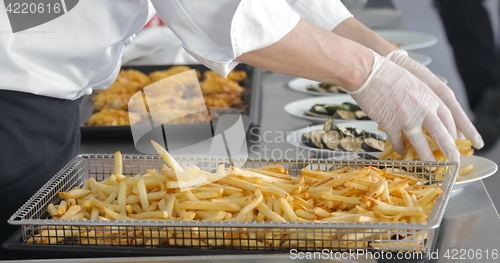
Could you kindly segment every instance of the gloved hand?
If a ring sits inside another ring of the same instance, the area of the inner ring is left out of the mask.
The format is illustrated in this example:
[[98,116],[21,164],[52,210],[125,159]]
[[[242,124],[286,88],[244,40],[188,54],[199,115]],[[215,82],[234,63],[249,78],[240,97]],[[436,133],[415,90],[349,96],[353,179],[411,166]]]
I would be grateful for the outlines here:
[[464,136],[471,141],[474,148],[479,149],[483,147],[484,143],[480,135],[463,110],[456,98],[452,90],[437,77],[426,67],[408,56],[407,52],[403,50],[394,50],[385,57],[404,68],[414,75],[427,85],[443,102],[448,107],[452,114],[457,127],[458,134]]
[[456,126],[450,111],[439,97],[424,83],[408,71],[385,58],[372,51],[374,58],[374,62],[371,74],[360,88],[353,92],[349,92],[354,99],[366,114],[383,128],[396,151],[400,154],[405,154],[406,150],[402,138],[402,131],[410,141],[421,160],[426,161],[435,160],[422,129],[423,126],[436,142],[447,158],[452,161],[459,161],[460,156],[454,140],[456,136]]

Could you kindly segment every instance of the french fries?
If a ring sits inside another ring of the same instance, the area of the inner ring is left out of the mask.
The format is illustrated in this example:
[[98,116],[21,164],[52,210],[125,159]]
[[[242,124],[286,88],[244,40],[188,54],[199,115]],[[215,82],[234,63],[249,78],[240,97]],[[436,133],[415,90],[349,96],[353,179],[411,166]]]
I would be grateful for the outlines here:
[[[83,183],[83,187],[58,194],[62,201],[58,204],[48,204],[47,211],[52,218],[58,220],[160,220],[258,222],[280,222],[395,223],[425,223],[435,201],[443,193],[439,187],[422,185],[416,178],[371,167],[354,170],[343,168],[332,171],[322,171],[303,168],[300,175],[292,178],[284,167],[277,165],[254,168],[218,167],[215,175],[196,167],[182,167],[157,143],[155,147],[167,164],[158,170],[150,169],[143,175],[125,176],[120,152],[115,153],[115,172],[106,180],[98,182],[91,178]],[[152,231],[139,231],[133,227],[114,227],[96,226],[91,228],[51,227],[43,229],[27,241],[32,243],[55,244],[65,241],[64,237],[72,237],[80,244],[99,244],[138,245],[150,247],[166,244],[174,245],[215,246],[250,246],[258,249],[304,245],[333,246],[336,242],[343,247],[356,246],[385,248],[384,238],[388,240],[397,233],[383,232],[355,232],[343,233],[339,230],[305,229],[303,233],[297,230],[261,229],[256,232],[250,228],[232,229],[228,233],[216,228],[186,227],[182,231],[165,228],[153,228],[141,227]],[[211,176],[218,176],[219,180],[196,187],[185,187],[178,184],[177,179],[182,178],[187,185],[195,185]],[[412,247],[422,247],[425,240],[408,235],[399,239],[408,241]],[[421,237],[426,233],[417,233]]]
[[[416,161],[420,160],[420,159],[408,139],[403,135],[403,140],[406,150],[406,155],[402,156],[397,153],[392,146],[389,139],[386,140],[384,149],[379,156],[379,160],[397,160],[412,161]],[[448,160],[441,151],[438,145],[427,132],[424,128],[424,133],[426,137],[428,143],[436,161],[448,161]],[[474,152],[471,141],[466,139],[462,139],[460,140],[455,140],[456,145],[461,155],[466,156],[472,156]],[[464,175],[468,174],[474,171],[474,166],[471,164],[461,167],[460,167],[457,179],[457,181],[460,181],[460,177]],[[434,175],[438,181],[442,180],[443,176],[443,172],[441,169],[437,169],[434,173]]]

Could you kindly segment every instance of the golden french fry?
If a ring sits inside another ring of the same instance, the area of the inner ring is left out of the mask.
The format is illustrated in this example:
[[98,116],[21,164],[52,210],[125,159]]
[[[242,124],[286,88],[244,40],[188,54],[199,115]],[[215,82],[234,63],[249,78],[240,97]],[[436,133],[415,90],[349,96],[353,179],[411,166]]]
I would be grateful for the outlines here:
[[154,219],[152,218],[159,219],[167,219],[168,217],[168,213],[164,211],[147,211],[149,212],[145,212],[137,214],[131,214],[128,216],[134,219]]
[[118,204],[120,207],[120,214],[126,216],[127,214],[126,208],[127,202],[127,184],[124,182],[120,182],[120,184],[117,198]]
[[323,199],[333,201],[340,202],[348,204],[360,205],[363,203],[356,197],[348,197],[337,195],[336,195],[329,193],[325,193],[321,194],[321,196]]
[[187,210],[196,210],[213,211],[217,211],[236,212],[240,211],[241,207],[237,205],[232,203],[222,202],[218,202],[216,203],[208,201],[187,201],[181,204],[178,206],[182,209]]
[[169,168],[173,170],[175,173],[184,172],[184,170],[174,159],[162,146],[157,143],[153,141],[150,141],[157,152],[165,162]]
[[275,173],[284,174],[288,175],[288,172],[286,168],[281,165],[271,165],[267,166],[262,166],[257,169],[260,170],[269,171]]
[[278,201],[281,208],[288,220],[292,222],[297,222],[297,216],[294,212],[292,208],[288,202],[285,198],[279,198]]
[[66,212],[60,219],[64,220],[68,220],[75,215],[79,213],[82,209],[82,207],[77,205],[73,206],[70,206],[68,210]]
[[137,183],[137,188],[140,200],[142,210],[146,212],[149,206],[149,201],[147,197],[147,193],[144,181],[144,179],[140,179]]
[[474,166],[472,164],[468,164],[468,165],[461,167],[460,168],[458,174],[459,176],[463,176],[473,172],[474,170]]
[[116,151],[114,155],[114,174],[118,174],[119,175],[123,174],[123,170],[122,155],[120,151]]
[[62,199],[78,199],[83,197],[91,193],[91,191],[90,190],[82,189],[75,189],[68,192],[59,192],[59,197]]
[[108,208],[103,206],[102,208],[105,213],[112,219],[117,220],[132,220],[134,219],[120,214]]
[[266,216],[268,218],[273,222],[286,222],[286,220],[278,214],[271,210],[266,204],[262,203],[261,203],[255,208],[257,208],[259,212]]
[[55,207],[53,203],[50,203],[47,207],[47,211],[52,217],[53,215],[53,217],[58,215],[58,211],[56,207]]
[[262,203],[263,198],[262,194],[251,201],[245,206],[242,208],[236,217],[233,217],[233,220],[236,221],[240,220],[243,221],[247,215],[253,211],[258,205]]
[[146,172],[155,178],[163,182],[167,182],[168,180],[167,176],[158,172],[157,171],[153,169],[148,169],[150,170],[146,170]]

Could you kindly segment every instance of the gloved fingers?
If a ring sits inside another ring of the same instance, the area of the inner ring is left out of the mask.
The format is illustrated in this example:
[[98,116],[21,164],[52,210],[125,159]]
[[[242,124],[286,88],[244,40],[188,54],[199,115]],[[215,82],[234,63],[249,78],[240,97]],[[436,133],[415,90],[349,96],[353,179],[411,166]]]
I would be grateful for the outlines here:
[[468,117],[456,99],[448,97],[442,101],[448,106],[448,107],[453,115],[454,120],[457,128],[457,131],[461,133],[468,139],[472,142],[472,146],[476,149],[480,149],[484,146],[484,142],[481,136]]
[[421,160],[424,161],[436,161],[425,136],[423,132],[421,127],[417,127],[411,130],[405,131],[405,134],[408,139]]
[[458,129],[457,134],[457,138],[458,140],[462,140],[466,139],[465,135],[460,131]]
[[402,134],[400,130],[392,132],[386,130],[387,138],[390,141],[392,146],[397,153],[401,155],[406,155],[406,149],[402,138]]
[[446,86],[431,70],[417,61],[408,56],[407,52],[405,51],[396,50],[388,54],[386,57],[397,64],[401,66],[407,70],[423,82],[428,86],[434,91],[439,90],[438,86],[442,85]]
[[423,126],[434,140],[437,144],[445,156],[451,161],[460,161],[460,154],[457,147],[454,139],[448,131],[444,124],[440,120],[435,114],[428,114],[424,120]]
[[454,118],[450,110],[446,107],[439,107],[437,110],[437,115],[453,139],[457,139],[457,128],[455,123]]
[[409,59],[408,53],[407,51],[400,49],[396,50],[395,50],[386,55],[385,57],[390,60],[397,64],[399,64],[407,61],[408,57]]
[[469,119],[464,119],[462,118],[458,123],[457,125],[459,130],[466,136],[464,137],[468,139],[472,142],[472,146],[476,149],[480,149],[484,147],[484,142],[480,134]]

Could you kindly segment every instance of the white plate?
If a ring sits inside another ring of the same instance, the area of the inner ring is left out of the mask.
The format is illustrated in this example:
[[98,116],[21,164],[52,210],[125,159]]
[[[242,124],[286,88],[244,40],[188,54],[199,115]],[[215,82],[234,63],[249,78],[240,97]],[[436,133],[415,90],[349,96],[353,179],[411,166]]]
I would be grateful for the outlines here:
[[432,58],[429,56],[418,52],[410,51],[408,53],[409,57],[410,57],[417,61],[423,65],[425,66],[429,65],[432,61]]
[[[296,147],[314,152],[331,155],[348,155],[353,157],[357,154],[352,152],[336,151],[325,149],[321,149],[310,147],[306,145],[301,142],[301,138],[302,134],[315,130],[322,130],[325,125],[315,125],[299,129],[289,133],[286,139],[288,143]],[[384,138],[386,138],[386,134],[378,129],[378,123],[371,121],[356,121],[352,122],[337,123],[339,125],[345,127],[350,127],[366,131],[371,133],[375,133],[379,135]],[[367,152],[370,154],[374,154],[375,153]]]
[[400,49],[408,50],[412,50],[424,48],[431,46],[437,43],[437,38],[434,36],[428,34],[416,32],[397,30],[377,30],[376,32],[382,37],[390,42],[394,42],[401,43]]
[[471,163],[474,167],[474,171],[471,173],[460,177],[460,181],[457,181],[454,186],[453,191],[459,190],[460,189],[473,182],[484,179],[496,173],[498,169],[497,164],[490,160],[479,156],[471,156],[467,157],[461,157],[461,166],[465,166]]
[[[341,104],[345,102],[356,104],[354,100],[350,95],[344,94],[333,96],[324,96],[309,98],[292,102],[285,105],[284,110],[293,116],[304,119],[320,124],[325,122],[328,119],[326,118],[317,117],[305,115],[305,111],[311,110],[309,109],[316,104]],[[344,122],[352,122],[347,120],[335,120],[339,123]],[[368,122],[366,121],[360,121],[363,122]]]
[[307,86],[311,85],[318,86],[320,82],[302,78],[294,78],[288,82],[288,87],[296,91],[307,94],[311,95],[320,96],[332,96],[347,95],[344,93],[333,93],[325,92],[311,91],[307,89]]
[[352,15],[367,27],[380,27],[391,23],[397,20],[401,16],[401,12],[397,10],[389,8],[366,8]]

